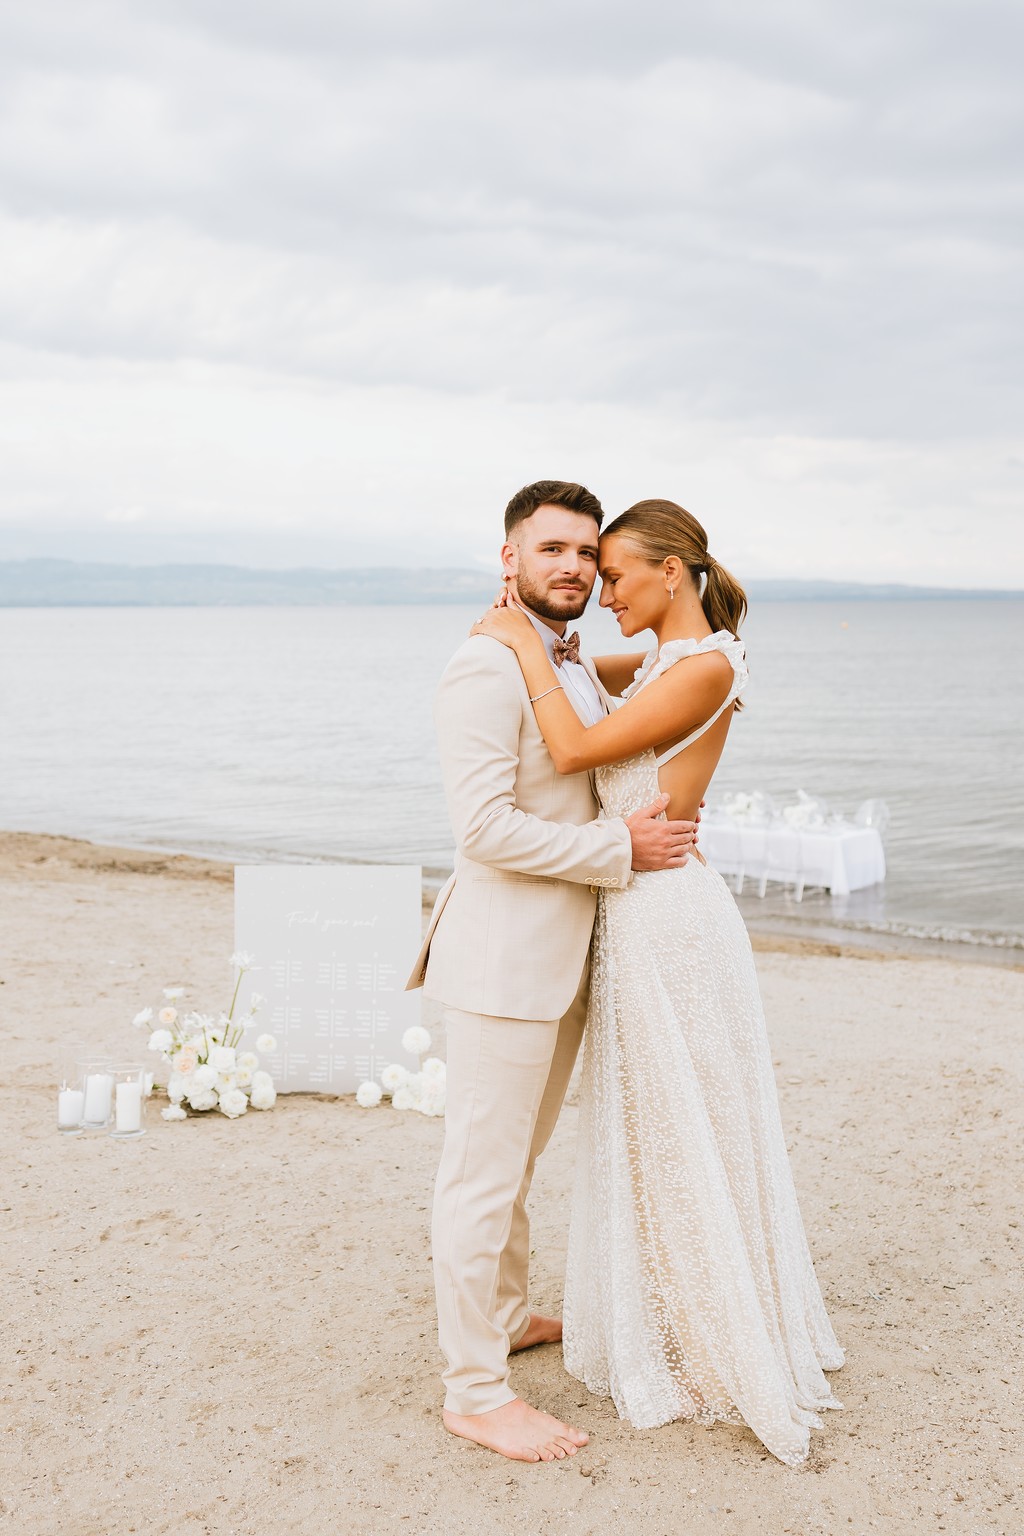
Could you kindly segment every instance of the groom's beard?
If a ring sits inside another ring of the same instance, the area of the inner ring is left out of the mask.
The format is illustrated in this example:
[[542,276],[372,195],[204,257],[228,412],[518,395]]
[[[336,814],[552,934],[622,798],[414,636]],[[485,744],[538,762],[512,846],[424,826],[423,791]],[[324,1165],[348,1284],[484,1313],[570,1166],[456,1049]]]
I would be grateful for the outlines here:
[[583,615],[591,593],[582,586],[570,588],[562,584],[543,586],[533,581],[527,572],[520,570],[516,577],[516,589],[521,602],[538,616],[557,623],[574,621]]

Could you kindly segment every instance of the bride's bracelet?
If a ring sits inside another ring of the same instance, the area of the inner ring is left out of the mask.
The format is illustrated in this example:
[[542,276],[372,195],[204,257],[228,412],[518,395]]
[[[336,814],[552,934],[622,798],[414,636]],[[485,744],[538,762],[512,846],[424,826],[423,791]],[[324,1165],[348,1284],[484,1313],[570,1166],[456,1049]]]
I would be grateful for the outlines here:
[[557,684],[537,696],[531,696],[529,700],[531,704],[535,703],[549,694],[564,688],[562,684]]

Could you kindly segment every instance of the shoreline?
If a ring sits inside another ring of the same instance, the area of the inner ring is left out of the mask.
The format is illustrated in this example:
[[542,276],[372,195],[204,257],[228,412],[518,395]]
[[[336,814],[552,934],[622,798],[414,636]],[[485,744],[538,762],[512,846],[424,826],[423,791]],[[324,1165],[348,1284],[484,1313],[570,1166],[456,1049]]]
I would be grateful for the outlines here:
[[[1024,947],[913,936],[841,925],[826,916],[799,918],[757,913],[741,903],[741,911],[755,952],[800,955],[819,955],[887,961],[936,959],[951,963],[1024,971]],[[232,852],[206,853],[160,844],[109,844],[84,837],[33,831],[0,830],[0,859],[13,854],[33,865],[60,858],[77,868],[208,879],[232,884],[234,865],[261,862],[358,865],[367,861],[275,853],[274,858],[247,858]],[[423,869],[423,909],[427,915],[447,874],[428,867]]]

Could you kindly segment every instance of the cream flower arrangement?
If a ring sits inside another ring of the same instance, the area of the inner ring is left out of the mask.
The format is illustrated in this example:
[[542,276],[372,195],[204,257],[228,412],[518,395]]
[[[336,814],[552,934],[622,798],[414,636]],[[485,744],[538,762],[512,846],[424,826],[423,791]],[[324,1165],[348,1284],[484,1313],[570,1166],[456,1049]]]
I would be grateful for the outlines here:
[[444,1116],[446,1099],[446,1064],[439,1058],[425,1056],[431,1045],[430,1033],[423,1027],[416,1025],[406,1030],[401,1041],[404,1050],[420,1058],[420,1070],[413,1072],[400,1063],[387,1064],[381,1071],[379,1081],[368,1080],[359,1085],[356,1095],[357,1104],[365,1109],[375,1108],[388,1097],[394,1109],[416,1111],[430,1118]]
[[177,1005],[185,995],[184,987],[163,988],[164,1004],[157,1010],[146,1006],[132,1020],[137,1028],[149,1027],[156,1020],[159,1026],[149,1035],[148,1048],[159,1054],[171,1069],[167,1087],[168,1105],[161,1114],[167,1121],[185,1120],[189,1112],[200,1113],[216,1109],[228,1119],[238,1119],[250,1109],[267,1110],[274,1107],[277,1095],[271,1074],[260,1067],[260,1054],[267,1055],[276,1051],[275,1037],[263,1033],[256,1042],[257,1050],[243,1047],[245,1033],[255,1025],[255,1013],[264,999],[253,993],[248,1014],[239,1020],[234,1017],[242,976],[254,966],[252,956],[238,952],[229,959],[237,975],[229,1010],[215,1017],[195,1011],[180,1011]]

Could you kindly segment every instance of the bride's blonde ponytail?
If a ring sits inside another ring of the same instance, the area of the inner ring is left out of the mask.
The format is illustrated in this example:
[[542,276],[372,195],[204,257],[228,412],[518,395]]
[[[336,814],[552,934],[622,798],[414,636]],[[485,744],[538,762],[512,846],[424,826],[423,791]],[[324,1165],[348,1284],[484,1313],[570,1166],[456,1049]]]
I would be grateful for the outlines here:
[[706,532],[693,516],[679,505],[663,499],[651,499],[639,502],[618,516],[604,530],[604,536],[617,535],[627,537],[643,558],[653,565],[660,565],[670,556],[677,556],[689,570],[691,578],[698,590],[700,576],[706,573],[706,584],[700,601],[713,631],[726,630],[738,638],[738,629],[747,610],[746,594],[734,577],[708,553]]

